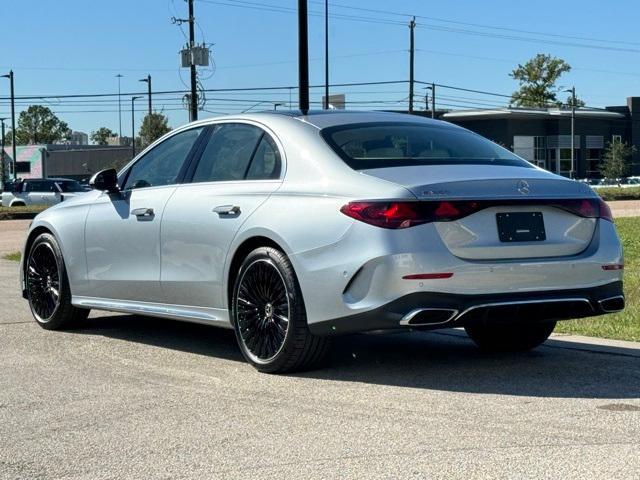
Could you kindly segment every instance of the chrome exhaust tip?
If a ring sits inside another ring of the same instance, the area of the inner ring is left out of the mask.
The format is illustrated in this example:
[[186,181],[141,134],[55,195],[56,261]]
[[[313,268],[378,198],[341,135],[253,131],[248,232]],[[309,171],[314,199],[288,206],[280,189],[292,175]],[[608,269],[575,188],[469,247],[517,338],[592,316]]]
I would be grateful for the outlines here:
[[400,325],[409,326],[421,326],[438,325],[447,323],[454,319],[458,313],[459,310],[447,308],[417,308],[406,314],[400,321]]
[[620,311],[624,309],[625,305],[625,300],[623,295],[619,295],[599,300],[598,299],[598,303],[602,311],[606,313],[611,313]]

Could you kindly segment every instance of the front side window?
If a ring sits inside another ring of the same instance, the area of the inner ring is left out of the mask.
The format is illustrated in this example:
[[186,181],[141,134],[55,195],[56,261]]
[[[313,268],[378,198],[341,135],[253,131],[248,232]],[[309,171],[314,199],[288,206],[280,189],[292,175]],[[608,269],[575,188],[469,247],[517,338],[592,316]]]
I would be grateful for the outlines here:
[[490,164],[516,166],[533,168],[529,163],[500,146],[474,133],[458,128],[423,124],[396,122],[381,122],[377,123],[353,124],[327,128],[321,131],[321,135],[338,155],[351,167],[356,170],[404,166],[442,164]]
[[26,182],[26,192],[46,192],[53,191],[54,183],[46,181],[32,181]]
[[251,160],[258,144],[264,133],[260,128],[245,124],[226,123],[216,127],[209,140],[201,156],[193,177],[193,182],[228,181],[243,180],[247,174]]
[[200,127],[181,132],[170,137],[156,146],[142,157],[129,169],[123,190],[176,184],[182,167],[189,155],[204,127]]

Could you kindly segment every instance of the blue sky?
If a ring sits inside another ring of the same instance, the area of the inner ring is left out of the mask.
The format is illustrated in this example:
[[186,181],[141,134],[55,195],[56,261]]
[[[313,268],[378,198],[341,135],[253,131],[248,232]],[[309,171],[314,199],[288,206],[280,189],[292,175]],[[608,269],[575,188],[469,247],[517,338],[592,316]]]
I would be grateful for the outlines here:
[[[560,56],[575,68],[560,81],[567,87],[575,84],[579,96],[592,106],[623,104],[627,96],[640,95],[640,38],[637,34],[640,2],[628,0],[604,4],[595,0],[522,2],[510,0],[388,1],[330,0],[330,11],[342,17],[330,19],[331,83],[341,83],[404,80],[408,77],[408,26],[409,14],[418,16],[416,34],[416,76],[417,80],[505,94],[511,93],[518,85],[507,75],[515,65],[540,52]],[[87,1],[4,0],[1,7],[3,47],[0,57],[0,74],[13,67],[16,77],[16,95],[48,95],[117,93],[116,73],[122,74],[122,93],[145,91],[146,85],[137,80],[151,73],[154,91],[182,90],[188,80],[188,70],[180,69],[178,52],[186,41],[180,28],[170,22],[170,17],[187,17],[185,0]],[[202,84],[206,89],[281,86],[297,84],[297,21],[294,12],[297,0],[197,0],[195,6],[198,41],[211,42],[216,71],[201,71]],[[118,130],[117,98],[67,100],[63,99],[31,100],[51,107],[72,129],[89,132],[103,125]],[[255,110],[271,108],[271,102],[289,102],[289,92],[285,90],[273,92],[209,92],[202,117],[251,108]],[[406,84],[335,88],[333,93],[346,93],[348,101],[386,100],[389,106],[406,104],[407,88]],[[324,26],[322,17],[310,16],[311,84],[323,84]],[[503,102],[504,98],[440,89],[441,104],[486,107]],[[153,106],[167,114],[173,127],[189,121],[187,111],[181,108],[179,94],[157,96]],[[123,135],[130,135],[130,95],[123,95]],[[309,0],[310,12],[323,12],[323,1]],[[8,95],[8,82],[0,78],[0,96]],[[8,116],[7,100],[0,100],[0,117]],[[321,89],[312,92],[312,101],[320,101]],[[138,101],[136,109],[145,110],[146,101]],[[370,104],[353,104],[361,108],[372,108]]]

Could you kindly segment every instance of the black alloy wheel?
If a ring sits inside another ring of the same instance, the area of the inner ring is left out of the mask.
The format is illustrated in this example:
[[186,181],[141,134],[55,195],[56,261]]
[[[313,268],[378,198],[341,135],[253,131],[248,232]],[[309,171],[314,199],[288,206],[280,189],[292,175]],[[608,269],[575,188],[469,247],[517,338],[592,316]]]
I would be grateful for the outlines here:
[[326,354],[329,344],[328,338],[315,336],[309,331],[303,297],[293,268],[287,256],[280,250],[270,247],[260,247],[249,253],[242,263],[235,281],[231,303],[231,316],[239,346],[246,360],[260,371],[270,373],[281,373],[290,371],[307,369],[317,364]]
[[27,296],[32,314],[39,325],[45,329],[52,330],[68,328],[77,324],[88,317],[90,310],[74,307],[71,302],[72,297],[64,260],[58,243],[55,237],[49,233],[41,233],[32,243],[24,263],[24,273]]
[[282,348],[284,344],[289,326],[290,308],[287,289],[283,278],[271,259],[255,259],[243,272],[239,282],[239,288],[235,306],[237,314],[237,320],[241,337],[247,349],[257,362],[267,362],[275,357]]
[[39,322],[44,322],[49,321],[60,305],[60,269],[55,254],[51,245],[47,242],[41,242],[34,245],[29,256],[26,268],[26,276],[28,296],[33,314]]

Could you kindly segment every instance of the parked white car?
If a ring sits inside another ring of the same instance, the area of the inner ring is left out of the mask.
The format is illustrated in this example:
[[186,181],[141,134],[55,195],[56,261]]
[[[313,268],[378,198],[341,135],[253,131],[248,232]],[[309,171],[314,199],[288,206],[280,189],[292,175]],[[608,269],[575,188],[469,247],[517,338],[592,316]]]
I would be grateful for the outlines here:
[[27,179],[18,181],[12,184],[9,190],[2,193],[2,206],[7,207],[34,205],[53,205],[59,203],[65,199],[75,196],[84,191],[80,183],[75,180],[60,178],[41,179]]

